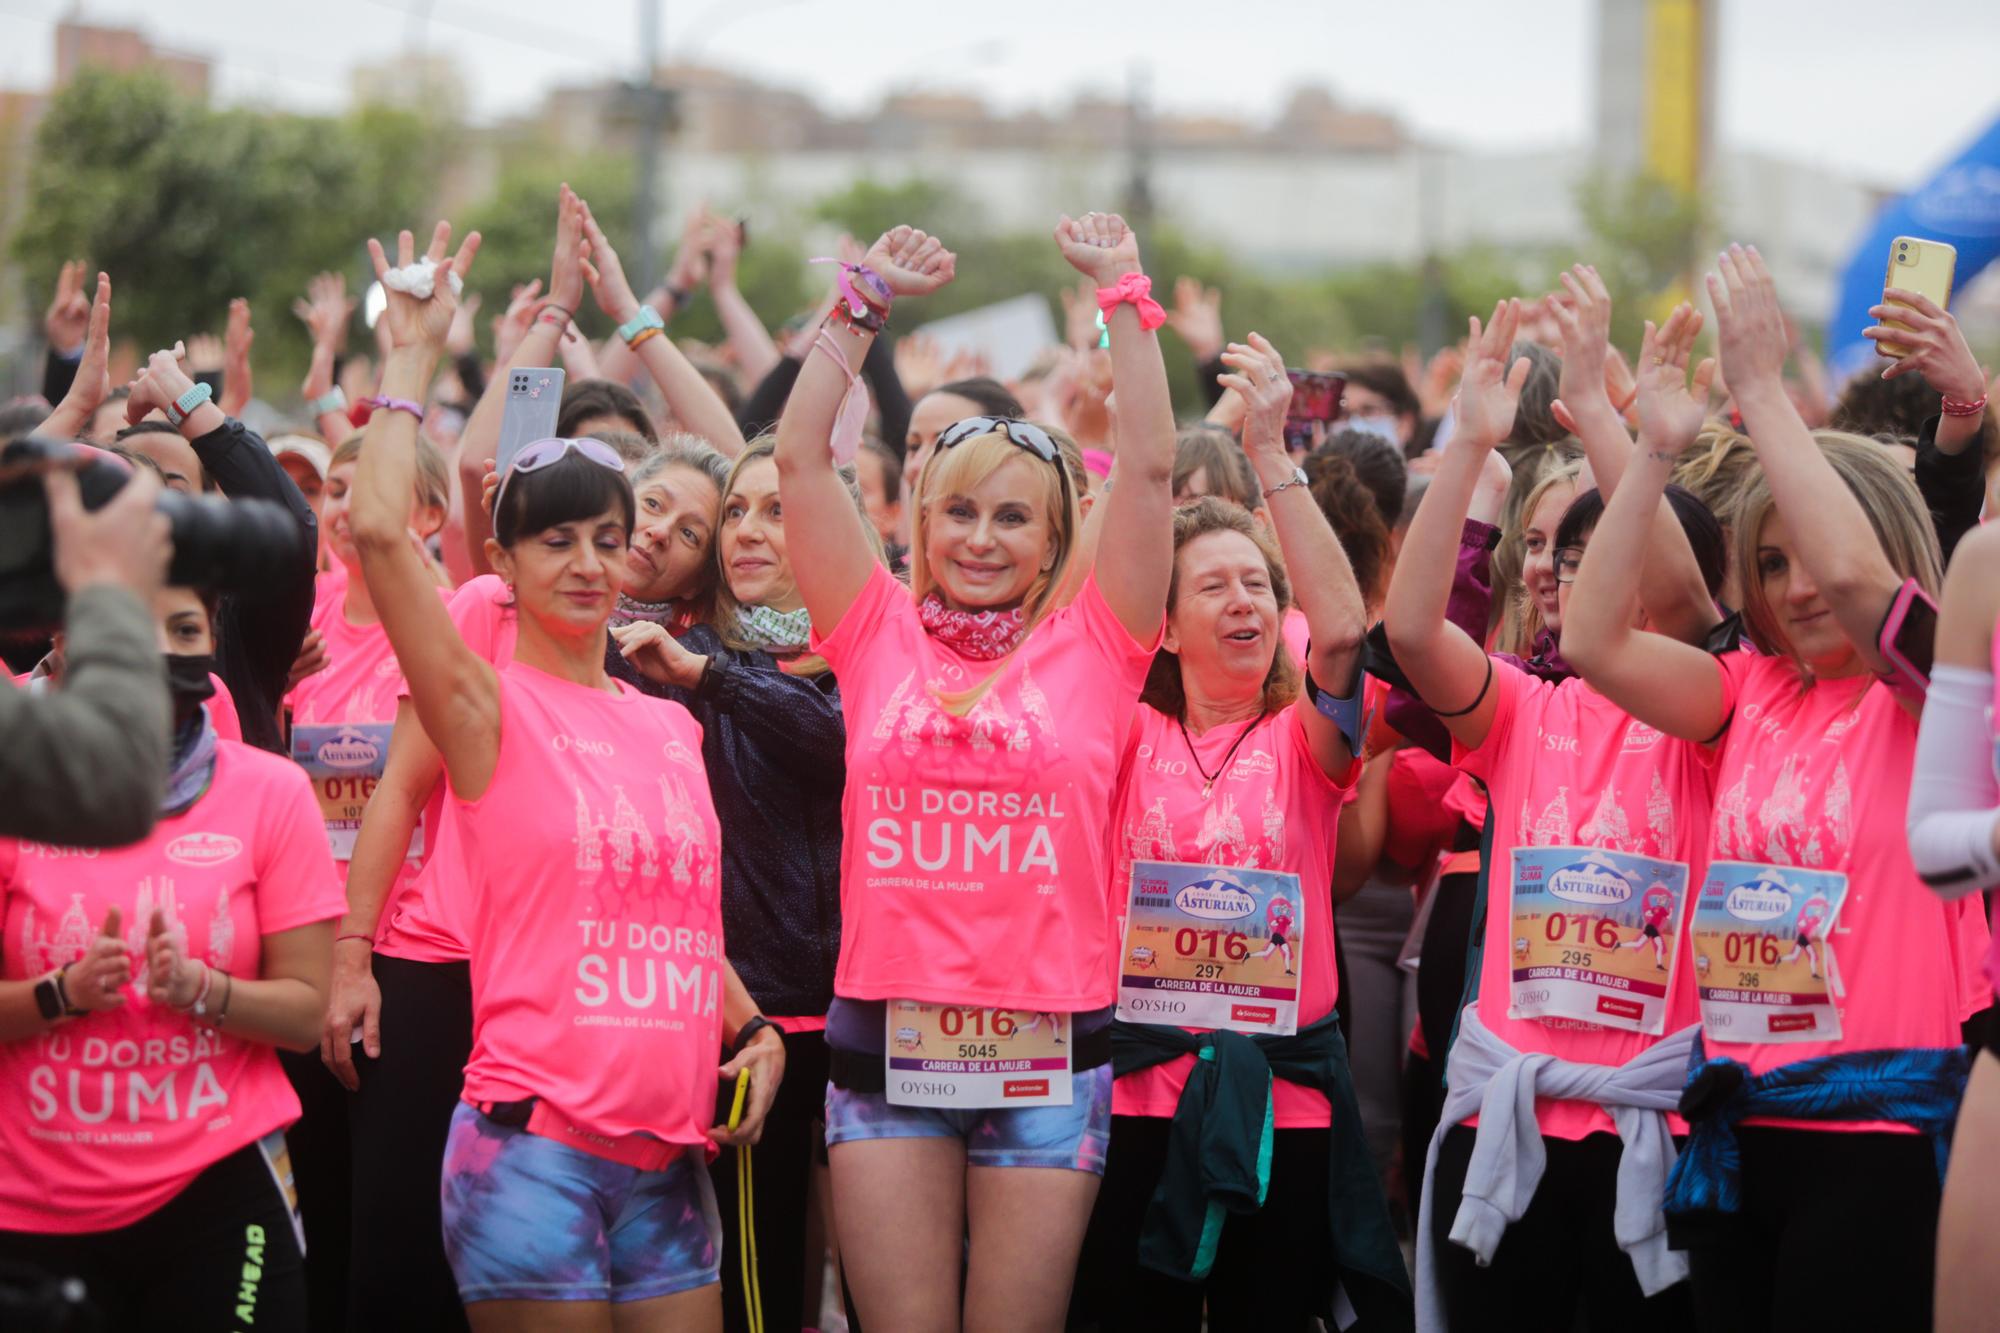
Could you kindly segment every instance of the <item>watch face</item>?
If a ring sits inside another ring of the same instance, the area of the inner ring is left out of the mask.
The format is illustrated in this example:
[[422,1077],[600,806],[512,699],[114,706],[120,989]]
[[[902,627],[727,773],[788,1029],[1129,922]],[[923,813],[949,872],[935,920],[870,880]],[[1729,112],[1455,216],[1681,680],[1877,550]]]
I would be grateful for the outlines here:
[[62,1004],[58,994],[56,979],[52,976],[39,981],[34,988],[34,995],[39,1013],[44,1020],[52,1022],[62,1016]]

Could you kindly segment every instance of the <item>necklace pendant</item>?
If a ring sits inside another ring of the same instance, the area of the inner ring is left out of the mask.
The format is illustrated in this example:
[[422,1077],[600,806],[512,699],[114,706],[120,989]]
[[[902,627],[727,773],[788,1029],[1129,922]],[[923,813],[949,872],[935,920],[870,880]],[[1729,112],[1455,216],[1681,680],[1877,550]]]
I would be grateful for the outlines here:
[[1202,799],[1207,800],[1211,795],[1213,784],[1213,779],[1205,782],[1201,793]]

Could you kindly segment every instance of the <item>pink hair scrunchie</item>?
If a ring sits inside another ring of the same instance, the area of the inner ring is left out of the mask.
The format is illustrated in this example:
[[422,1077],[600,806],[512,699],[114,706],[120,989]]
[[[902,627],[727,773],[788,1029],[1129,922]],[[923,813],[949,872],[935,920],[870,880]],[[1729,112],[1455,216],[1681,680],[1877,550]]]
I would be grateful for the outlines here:
[[1144,273],[1126,273],[1114,286],[1096,288],[1096,298],[1101,311],[1108,320],[1112,312],[1118,305],[1129,303],[1136,308],[1142,330],[1151,332],[1166,323],[1166,315],[1162,306],[1151,297],[1151,280]]

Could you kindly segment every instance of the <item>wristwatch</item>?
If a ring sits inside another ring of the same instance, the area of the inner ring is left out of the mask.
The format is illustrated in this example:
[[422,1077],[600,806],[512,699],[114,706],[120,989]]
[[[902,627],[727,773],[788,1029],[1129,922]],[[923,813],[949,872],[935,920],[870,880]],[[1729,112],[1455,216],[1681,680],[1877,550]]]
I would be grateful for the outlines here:
[[212,390],[207,383],[197,383],[166,408],[166,413],[170,424],[178,428],[189,415],[201,405],[211,400]]
[[1309,479],[1303,467],[1295,467],[1292,477],[1262,492],[1263,496],[1267,499],[1280,492],[1295,486],[1304,487],[1309,485]]
[[64,981],[67,966],[38,980],[34,988],[34,996],[39,1014],[46,1021],[54,1023],[65,1017],[75,1017],[87,1012],[70,1006]]

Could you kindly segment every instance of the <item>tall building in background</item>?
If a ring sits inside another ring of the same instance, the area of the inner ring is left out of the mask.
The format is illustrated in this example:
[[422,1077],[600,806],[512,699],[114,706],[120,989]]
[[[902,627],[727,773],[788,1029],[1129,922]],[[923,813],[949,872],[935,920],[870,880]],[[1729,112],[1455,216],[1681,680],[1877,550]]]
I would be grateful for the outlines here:
[[1595,118],[1595,157],[1599,168],[1620,176],[1645,174],[1684,190],[1697,190],[1707,181],[1712,139],[1715,74],[1716,11],[1721,0],[1598,0],[1597,87]]
[[210,62],[198,57],[176,53],[156,47],[139,30],[95,25],[67,18],[55,25],[55,89],[66,87],[83,67],[98,67],[125,74],[148,68],[165,76],[181,93],[206,103],[210,95]]

